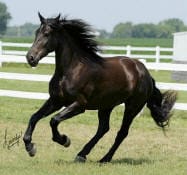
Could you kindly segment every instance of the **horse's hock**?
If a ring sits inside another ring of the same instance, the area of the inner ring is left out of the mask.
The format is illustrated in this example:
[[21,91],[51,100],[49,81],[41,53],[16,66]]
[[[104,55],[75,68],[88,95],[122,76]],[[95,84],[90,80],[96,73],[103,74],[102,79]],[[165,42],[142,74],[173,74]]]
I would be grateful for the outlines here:
[[[179,33],[174,33],[174,37],[173,48],[174,49],[173,54],[173,61],[174,63],[183,64],[187,64],[187,32],[177,32]],[[172,74],[172,79],[178,81],[183,82],[187,82],[187,72],[185,71],[186,72],[180,71],[173,71]]]

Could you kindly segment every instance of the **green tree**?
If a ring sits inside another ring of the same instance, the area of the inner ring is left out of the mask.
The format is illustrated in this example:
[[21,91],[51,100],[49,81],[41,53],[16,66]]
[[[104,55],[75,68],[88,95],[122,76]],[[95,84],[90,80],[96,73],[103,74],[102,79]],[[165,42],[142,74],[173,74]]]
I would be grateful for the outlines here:
[[150,24],[146,23],[144,24],[138,24],[133,26],[132,35],[132,37],[143,38],[143,37],[148,38],[155,38],[158,34],[158,29],[156,25],[151,23]]
[[173,34],[171,27],[170,27],[166,25],[158,25],[157,28],[159,32],[157,34],[156,38],[172,38],[172,34]]
[[133,26],[131,22],[127,22],[125,23],[120,23],[115,26],[112,33],[112,37],[115,38],[128,38],[132,36],[132,30]]
[[5,4],[1,2],[0,3],[0,35],[4,35],[6,31],[7,27],[7,24],[10,19],[11,19],[11,15],[10,14],[7,10],[7,8],[6,4]]
[[37,28],[40,26],[38,25],[37,25],[30,23],[25,23],[24,25],[18,26],[12,26],[7,28],[6,34],[7,36],[26,37],[33,37]]
[[172,19],[167,19],[160,22],[159,23],[158,25],[164,27],[162,26],[168,27],[171,32],[179,32],[187,30],[187,26],[185,26],[184,22],[181,20],[177,18],[170,18]]
[[39,26],[40,25],[36,25],[31,23],[25,23],[24,25],[20,26],[20,30],[21,36],[34,36],[36,30]]

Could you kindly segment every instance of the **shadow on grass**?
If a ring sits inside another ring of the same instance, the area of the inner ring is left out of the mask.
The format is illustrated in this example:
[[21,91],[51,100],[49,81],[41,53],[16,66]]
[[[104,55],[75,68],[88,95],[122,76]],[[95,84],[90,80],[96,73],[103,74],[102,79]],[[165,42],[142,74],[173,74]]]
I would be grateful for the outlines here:
[[[121,159],[113,160],[109,163],[107,164],[126,164],[135,166],[136,165],[148,164],[152,164],[155,162],[152,160],[140,158],[141,159],[126,158]],[[81,162],[70,161],[62,160],[63,159],[59,159],[53,162],[57,165],[68,164],[77,164]],[[86,163],[85,161],[85,165],[87,163],[99,164],[101,165],[103,164],[98,163],[100,162],[96,162],[89,160]],[[106,165],[105,162],[103,165]],[[80,163],[83,164],[84,164],[84,163]]]
[[112,160],[111,163],[114,164],[122,164],[135,165],[150,164],[154,163],[154,161],[152,160],[140,158],[141,159],[128,158],[124,158],[122,159]]

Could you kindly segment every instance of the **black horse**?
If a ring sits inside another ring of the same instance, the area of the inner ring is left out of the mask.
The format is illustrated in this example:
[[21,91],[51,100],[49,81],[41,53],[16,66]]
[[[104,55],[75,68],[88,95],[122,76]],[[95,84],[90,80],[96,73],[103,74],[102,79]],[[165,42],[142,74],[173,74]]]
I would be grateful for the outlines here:
[[137,60],[128,58],[123,56],[108,58],[104,58],[98,55],[98,45],[91,32],[90,26],[81,20],[68,20],[65,18],[61,19],[60,15],[55,18],[43,18],[39,12],[41,24],[39,28],[36,32],[36,36],[33,44],[26,56],[29,64],[33,67],[37,66],[38,62],[50,52],[55,51],[55,57],[56,65],[54,74],[49,84],[49,91],[50,97],[38,111],[32,115],[23,139],[25,144],[26,149],[30,156],[34,156],[36,152],[36,145],[31,142],[32,138],[32,134],[37,122],[41,119],[64,107],[66,107],[53,117],[50,122],[54,141],[66,147],[70,146],[70,139],[65,135],[60,134],[57,128],[60,122],[75,116],[88,110],[98,110],[98,116],[99,124],[98,129],[95,135],[84,147],[77,155],[76,160],[81,161],[85,161],[87,156],[91,150],[99,140],[109,129],[109,121],[111,112],[115,106],[125,102],[125,109],[122,124],[114,143],[109,151],[99,162],[110,162],[115,152],[124,139],[128,134],[129,128],[135,116],[139,113],[146,103],[151,112],[151,115],[158,126],[164,128],[168,123],[170,116],[170,112],[176,100],[176,93],[173,91],[168,91],[162,94],[155,85],[155,82],[144,65]]

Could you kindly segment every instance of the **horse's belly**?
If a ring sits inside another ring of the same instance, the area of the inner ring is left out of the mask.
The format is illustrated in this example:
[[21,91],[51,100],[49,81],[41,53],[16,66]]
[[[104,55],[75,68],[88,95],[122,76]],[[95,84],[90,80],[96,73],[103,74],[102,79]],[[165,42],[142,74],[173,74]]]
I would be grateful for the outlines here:
[[89,101],[88,102],[87,106],[86,107],[86,108],[91,110],[105,108],[110,108],[118,105],[125,102],[126,100],[129,96],[129,94],[125,93],[120,93],[118,94],[109,94],[105,96],[99,96],[95,97]]

